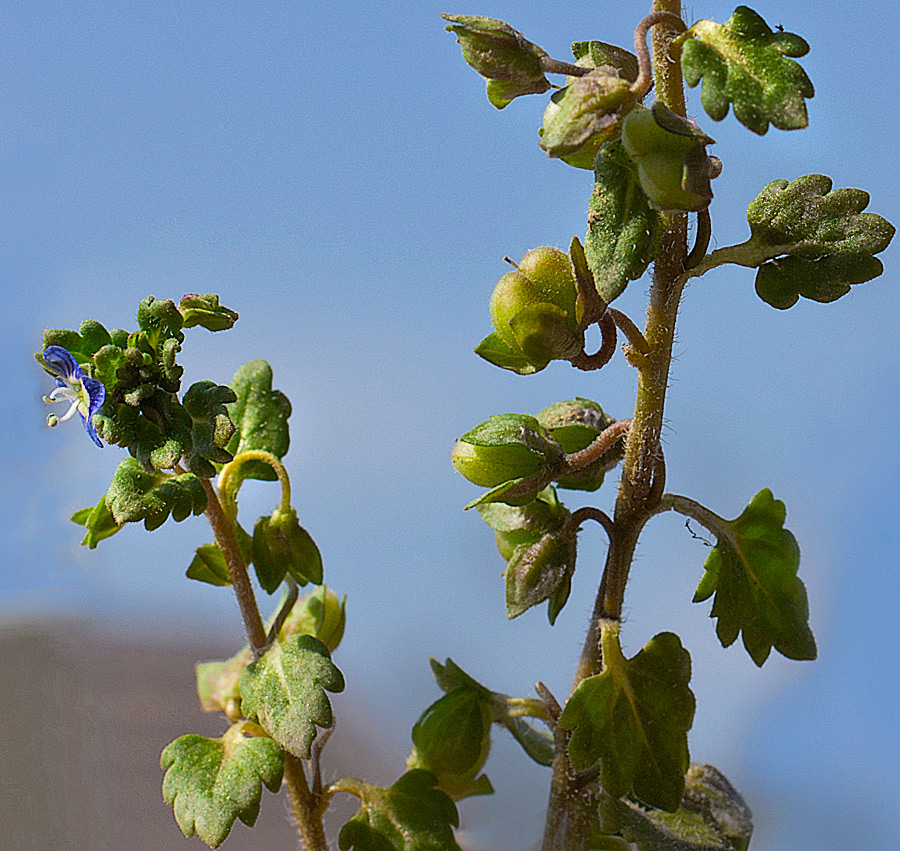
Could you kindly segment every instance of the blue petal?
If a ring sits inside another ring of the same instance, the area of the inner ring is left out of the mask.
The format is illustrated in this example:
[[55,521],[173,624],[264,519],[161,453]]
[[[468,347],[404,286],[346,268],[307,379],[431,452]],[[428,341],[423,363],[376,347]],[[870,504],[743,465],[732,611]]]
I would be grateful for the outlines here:
[[45,366],[56,376],[67,379],[77,378],[81,378],[83,374],[80,368],[74,358],[69,351],[60,346],[50,346],[44,350],[42,356]]
[[101,382],[93,378],[85,376],[81,379],[84,389],[87,393],[89,398],[89,411],[86,417],[83,414],[82,417],[87,433],[98,446],[102,448],[103,446],[92,423],[92,418],[102,405],[105,399],[105,387]]

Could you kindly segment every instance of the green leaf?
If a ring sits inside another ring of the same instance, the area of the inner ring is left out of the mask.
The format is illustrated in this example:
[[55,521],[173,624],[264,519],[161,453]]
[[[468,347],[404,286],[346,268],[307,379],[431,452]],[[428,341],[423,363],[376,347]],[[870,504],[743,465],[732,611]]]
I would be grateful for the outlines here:
[[320,641],[308,635],[298,634],[273,644],[262,657],[249,665],[241,675],[240,684],[243,711],[249,720],[256,720],[284,748],[297,757],[309,758],[311,745],[317,734],[316,726],[331,727],[333,723],[332,709],[325,691],[338,692],[344,690],[344,677],[332,662],[327,647]]
[[494,365],[523,375],[532,374],[543,368],[533,364],[519,351],[511,347],[498,333],[494,332],[484,339],[474,350],[478,355]]
[[191,293],[182,297],[178,307],[179,311],[183,316],[183,328],[190,328],[199,325],[213,332],[230,329],[235,323],[239,317],[238,313],[219,304],[219,296],[214,294],[199,295]]
[[692,765],[687,773],[684,798],[681,807],[673,813],[647,807],[626,798],[618,801],[606,800],[600,805],[605,829],[612,828],[641,851],[747,851],[752,831],[752,815],[742,797],[719,771],[710,765]]
[[82,323],[78,332],[61,329],[46,329],[43,334],[43,349],[56,345],[67,349],[81,366],[92,364],[94,355],[103,347],[112,344],[112,337],[105,327],[100,323],[93,320],[86,320]]
[[90,506],[74,513],[71,518],[73,522],[85,528],[87,532],[80,544],[94,550],[100,541],[112,536],[122,528],[116,521],[108,507],[105,495],[96,506]]
[[[248,450],[265,450],[281,458],[287,453],[289,446],[289,434],[288,419],[291,413],[291,403],[281,391],[272,389],[273,374],[270,366],[265,360],[252,360],[237,370],[230,384],[236,395],[236,401],[228,405],[228,413],[237,430],[225,448],[234,456]],[[274,481],[277,477],[271,467],[263,462],[252,461],[240,466],[241,478]]]
[[201,381],[190,386],[183,398],[183,407],[192,420],[191,433],[192,450],[189,459],[190,470],[196,475],[205,478],[212,478],[217,473],[213,463],[224,464],[230,462],[233,458],[232,454],[225,448],[235,433],[236,429],[229,416],[226,404],[236,402],[236,394],[230,387],[218,385],[210,381]]
[[618,626],[605,625],[602,635],[604,672],[582,680],[565,707],[558,723],[565,729],[572,730],[569,753],[573,769],[580,771],[590,768],[600,760],[602,786],[615,799],[632,792],[643,803],[672,812],[679,808],[684,790],[684,774],[689,766],[687,736],[693,720],[695,701],[688,685],[691,665],[689,655],[675,634],[667,632],[658,634],[631,660],[623,657],[618,638]]
[[172,299],[158,299],[152,296],[148,296],[139,303],[137,314],[138,325],[141,330],[148,333],[154,339],[159,337],[174,339],[179,342],[183,342],[184,336],[181,330],[185,321]]
[[358,851],[459,851],[452,828],[458,826],[458,813],[452,800],[443,792],[435,788],[436,778],[428,771],[416,769],[407,772],[388,788],[377,787],[357,781],[345,790],[359,797],[361,803],[360,810],[342,828],[339,835],[339,847],[344,851],[354,847]]
[[144,521],[145,528],[151,531],[162,525],[170,515],[179,522],[191,515],[200,515],[207,507],[207,497],[199,479],[191,473],[172,476],[161,472],[148,473],[136,459],[128,458],[120,463],[114,475],[105,501],[116,523],[121,524],[132,522]]
[[166,772],[163,782],[163,798],[167,804],[173,805],[175,818],[184,835],[189,838],[196,834],[210,847],[218,847],[227,836],[236,818],[252,827],[258,816],[263,785],[274,793],[280,788],[283,774],[283,752],[273,740],[263,737],[247,738],[244,734],[245,725],[240,723],[232,726],[221,738],[211,739],[196,735],[182,736],[165,747],[159,763]]
[[771,181],[748,207],[747,216],[751,231],[751,239],[737,247],[745,256],[739,263],[758,266],[756,289],[761,298],[774,307],[785,309],[796,303],[800,295],[821,302],[830,302],[846,294],[853,284],[862,283],[880,275],[883,270],[881,262],[873,256],[888,248],[896,229],[880,215],[863,212],[869,202],[869,194],[859,189],[832,189],[832,180],[825,175],[808,175],[792,181],[779,180]]
[[728,647],[742,633],[745,648],[758,667],[764,663],[773,647],[788,658],[800,660],[813,660],[817,654],[815,640],[808,624],[808,605],[805,587],[797,576],[800,554],[796,539],[783,525],[786,515],[785,503],[775,499],[768,488],[758,493],[737,519],[716,524],[717,544],[706,559],[705,572],[694,596],[694,602],[701,602],[715,594],[710,616],[717,619],[716,632],[723,646]]
[[643,275],[652,257],[652,248],[658,226],[659,212],[651,206],[640,185],[637,170],[629,161],[620,142],[609,142],[602,145],[595,161],[595,185],[589,202],[588,227],[584,249],[599,295],[607,302],[611,302],[624,291],[629,281],[638,279]]
[[461,669],[449,657],[443,666],[432,657],[430,664],[437,683],[448,694],[464,692],[483,707],[488,708],[491,722],[504,726],[522,746],[528,755],[541,765],[549,766],[553,758],[553,739],[549,732],[534,728],[528,718],[511,714],[511,698],[507,695],[489,690]]
[[749,129],[761,135],[766,133],[770,122],[780,130],[804,129],[808,123],[805,99],[814,97],[813,85],[799,64],[787,57],[803,57],[810,48],[802,38],[792,33],[773,31],[757,13],[745,6],[738,6],[726,25],[703,19],[692,26],[682,50],[681,65],[685,80],[691,88],[703,80],[701,99],[704,108],[713,120],[722,120],[733,103],[736,118]]
[[485,775],[477,776],[485,762],[490,748],[491,702],[480,690],[469,688],[457,688],[446,694],[426,709],[412,729],[413,749],[406,762],[409,769],[424,769],[430,771],[437,777],[440,788],[456,801],[472,795],[493,793],[493,788]]
[[[283,645],[290,636],[302,634],[313,636],[323,642],[332,653],[341,641],[346,619],[345,600],[341,602],[332,590],[320,585],[315,591],[298,599],[280,630],[278,638]],[[243,670],[253,659],[249,645],[245,645],[237,654],[226,660],[201,663],[196,665],[197,690],[201,705],[206,712],[222,711],[233,721],[243,718],[241,710],[240,678]],[[267,631],[271,628],[275,614],[266,625]]]
[[323,569],[320,551],[308,532],[299,525],[295,509],[289,507],[285,512],[277,508],[270,516],[260,517],[255,524],[252,542],[253,560],[260,584],[267,593],[273,593],[288,574],[303,586],[309,582],[320,584],[323,579]]
[[202,545],[196,549],[196,553],[186,572],[186,577],[216,586],[230,586],[232,582],[225,557],[216,543]]

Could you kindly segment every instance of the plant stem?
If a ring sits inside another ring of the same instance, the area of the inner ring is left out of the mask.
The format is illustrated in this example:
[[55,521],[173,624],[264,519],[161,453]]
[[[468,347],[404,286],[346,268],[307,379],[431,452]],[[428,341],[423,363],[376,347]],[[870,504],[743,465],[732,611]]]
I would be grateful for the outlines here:
[[208,502],[206,514],[215,536],[218,545],[226,561],[246,632],[254,657],[259,658],[264,651],[267,638],[265,628],[257,604],[246,566],[236,539],[232,520],[225,514],[216,489],[208,479],[202,478],[200,480],[207,494]]
[[291,506],[291,489],[289,477],[285,468],[278,457],[272,453],[262,450],[248,450],[240,453],[222,469],[219,475],[218,486],[226,501],[231,514],[236,514],[236,494],[243,480],[238,479],[237,483],[232,483],[232,479],[237,475],[237,470],[245,463],[251,461],[263,462],[271,467],[277,476],[281,489],[280,511],[287,512]]
[[[217,490],[208,479],[200,478],[208,499],[206,514],[226,562],[254,659],[259,659],[268,645],[266,630],[258,608],[246,565],[241,554],[234,531],[234,522],[224,511]],[[302,845],[308,851],[327,851],[327,844],[322,823],[323,810],[319,804],[319,798],[310,792],[301,761],[289,753],[285,753],[284,781],[288,791]]]
[[323,809],[321,795],[313,794],[309,788],[301,760],[289,753],[285,753],[285,769],[284,776],[302,847],[307,851],[327,851],[328,845],[322,822]]
[[[600,625],[602,620],[620,621],[625,588],[637,541],[644,524],[652,515],[661,496],[654,483],[659,477],[662,460],[660,441],[678,306],[686,278],[685,269],[687,254],[687,216],[683,213],[669,213],[663,219],[664,230],[656,256],[644,335],[650,350],[640,364],[638,371],[638,390],[633,420],[627,436],[625,455],[606,564],[572,690],[585,678],[601,672]],[[567,743],[558,739],[543,846],[543,851],[579,851],[584,847],[579,802],[580,795],[565,750]],[[679,66],[668,53],[673,27],[656,26],[653,31],[653,69],[657,99],[680,115],[685,116],[683,84]],[[651,13],[669,13],[656,19],[670,24],[669,15],[679,16],[682,0],[654,0]]]

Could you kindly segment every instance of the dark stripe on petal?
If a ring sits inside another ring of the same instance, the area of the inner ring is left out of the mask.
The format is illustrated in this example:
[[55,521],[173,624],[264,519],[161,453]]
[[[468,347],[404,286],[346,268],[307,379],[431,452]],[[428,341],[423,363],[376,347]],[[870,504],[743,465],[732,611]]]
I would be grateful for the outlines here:
[[60,346],[51,346],[44,350],[42,356],[45,366],[56,375],[69,379],[75,377],[80,378],[82,373],[80,368],[74,358],[69,351]]

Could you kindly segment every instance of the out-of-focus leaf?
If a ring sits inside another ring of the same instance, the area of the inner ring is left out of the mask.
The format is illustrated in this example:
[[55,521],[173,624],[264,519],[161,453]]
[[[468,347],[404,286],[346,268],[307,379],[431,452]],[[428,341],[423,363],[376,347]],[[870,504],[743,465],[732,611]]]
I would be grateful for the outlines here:
[[452,798],[436,787],[436,778],[429,771],[414,769],[407,772],[388,788],[377,787],[357,781],[352,788],[344,789],[359,797],[361,804],[360,809],[342,828],[339,835],[339,848],[345,851],[353,847],[357,851],[459,851],[452,828],[458,826],[458,814]]

